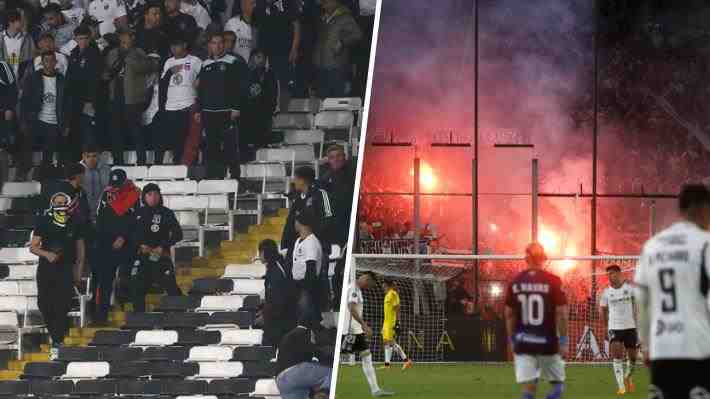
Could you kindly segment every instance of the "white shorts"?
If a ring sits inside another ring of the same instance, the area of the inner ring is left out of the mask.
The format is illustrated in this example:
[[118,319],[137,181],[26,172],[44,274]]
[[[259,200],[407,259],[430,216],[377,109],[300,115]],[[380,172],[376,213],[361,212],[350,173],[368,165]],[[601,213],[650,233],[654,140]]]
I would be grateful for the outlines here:
[[565,379],[565,365],[564,361],[560,355],[536,355],[514,354],[515,372],[517,383],[526,383],[533,382],[541,378],[551,382],[563,382]]

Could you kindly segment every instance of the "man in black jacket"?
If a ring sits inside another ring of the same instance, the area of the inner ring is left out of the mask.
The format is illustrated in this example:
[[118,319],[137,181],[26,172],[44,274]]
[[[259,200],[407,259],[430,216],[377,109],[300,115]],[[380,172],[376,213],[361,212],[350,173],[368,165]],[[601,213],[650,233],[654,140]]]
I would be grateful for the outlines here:
[[14,134],[15,110],[17,105],[18,91],[16,78],[12,67],[4,61],[0,61],[0,186],[8,179],[9,165],[9,160],[6,152],[13,143],[14,139]]
[[106,324],[110,305],[111,296],[116,271],[120,270],[121,279],[125,279],[128,275],[128,269],[135,253],[135,247],[131,241],[131,236],[135,228],[135,214],[139,205],[140,193],[132,181],[128,180],[125,171],[121,169],[117,169],[110,172],[109,185],[101,195],[97,216],[97,242],[98,254],[102,254],[102,261],[92,265],[95,282],[94,297],[96,306],[93,321],[98,324]]
[[312,322],[308,321],[301,321],[298,326],[286,335],[281,342],[277,362],[277,372],[276,383],[283,397],[307,399],[311,398],[326,399],[329,394],[334,355],[334,345],[336,334],[334,329],[324,330]]
[[[102,59],[98,48],[92,39],[92,32],[88,25],[81,25],[74,30],[77,46],[72,50],[69,56],[69,66],[67,72],[67,93],[74,99],[70,113],[70,122],[72,130],[67,151],[71,158],[77,158],[81,148],[86,145],[94,145],[98,143],[97,133],[95,129],[96,104],[98,95]],[[70,161],[66,158],[65,162]]]
[[294,173],[293,191],[291,195],[292,202],[286,224],[282,235],[281,244],[281,249],[289,249],[289,259],[294,244],[298,237],[298,234],[295,228],[295,221],[297,216],[307,209],[311,211],[315,217],[313,229],[315,234],[321,242],[326,256],[330,253],[330,244],[334,236],[335,220],[335,214],[331,205],[330,196],[325,190],[318,188],[315,184],[315,172],[312,167],[304,166],[296,169]]
[[194,46],[200,32],[200,29],[197,24],[194,17],[180,11],[180,0],[164,0],[164,8],[166,16],[164,31],[168,38],[181,37],[185,38],[187,40],[190,47]]
[[148,290],[153,284],[157,284],[171,296],[178,296],[183,294],[177,285],[174,267],[170,254],[170,248],[184,237],[180,226],[173,211],[163,206],[162,198],[159,187],[153,183],[145,185],[142,194],[143,207],[136,212],[135,242],[137,249],[138,255],[131,271],[131,286],[133,307],[135,312],[145,312],[145,296]]
[[336,221],[336,235],[333,241],[342,247],[346,242],[348,237],[355,181],[355,166],[351,161],[346,158],[343,146],[336,144],[329,147],[327,151],[328,163],[328,169],[321,179],[321,187],[327,191],[332,199]]
[[199,77],[198,96],[202,111],[201,116],[202,123],[206,132],[207,144],[206,159],[207,177],[211,179],[221,179],[225,177],[225,168],[228,163],[232,178],[239,178],[240,174],[239,165],[239,155],[237,151],[237,125],[240,114],[240,108],[244,101],[248,77],[243,65],[237,61],[235,56],[226,54],[222,33],[212,33],[208,43],[209,58],[203,62]]

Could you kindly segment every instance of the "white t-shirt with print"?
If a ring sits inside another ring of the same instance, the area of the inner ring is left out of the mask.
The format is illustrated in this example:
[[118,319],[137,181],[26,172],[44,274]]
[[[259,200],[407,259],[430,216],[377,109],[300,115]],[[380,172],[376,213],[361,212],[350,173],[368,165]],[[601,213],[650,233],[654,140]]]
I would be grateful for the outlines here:
[[114,21],[119,18],[127,15],[126,9],[123,0],[93,0],[89,5],[88,13],[98,21],[99,21],[99,32],[101,36],[110,33],[116,32],[116,28]]
[[42,105],[38,117],[39,120],[45,123],[54,125],[58,124],[56,110],[56,98],[57,94],[56,81],[57,81],[56,76],[53,77],[43,76],[43,81],[44,91],[42,95]]
[[172,74],[168,87],[167,98],[165,109],[169,111],[181,110],[194,105],[197,94],[195,84],[201,69],[202,61],[198,58],[192,55],[188,55],[179,59],[173,57],[169,58],[165,63],[161,77],[165,76],[171,68],[177,67],[181,70]]
[[306,275],[306,263],[311,260],[316,262],[316,274],[320,274],[323,253],[321,244],[314,234],[311,234],[305,239],[298,238],[295,244],[293,255],[293,267],[292,271],[294,280],[304,280]]
[[233,53],[242,56],[246,62],[248,61],[254,46],[254,33],[253,26],[242,19],[241,16],[236,16],[227,21],[224,30],[234,32],[236,36],[235,45],[234,43]]

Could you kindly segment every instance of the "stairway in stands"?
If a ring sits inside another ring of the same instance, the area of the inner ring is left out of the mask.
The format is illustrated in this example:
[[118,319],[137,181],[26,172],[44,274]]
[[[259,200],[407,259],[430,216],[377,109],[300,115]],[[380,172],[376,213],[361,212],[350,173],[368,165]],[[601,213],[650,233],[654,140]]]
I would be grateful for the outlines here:
[[[251,264],[256,255],[259,242],[265,239],[271,239],[280,242],[282,232],[285,225],[289,209],[278,209],[277,215],[264,217],[262,225],[250,225],[246,234],[235,234],[235,241],[222,241],[219,250],[205,258],[194,258],[190,267],[179,267],[176,272],[178,285],[185,294],[189,292],[195,279],[210,277],[220,278],[224,273],[227,264]],[[115,308],[109,314],[110,327],[100,328],[71,328],[69,336],[65,340],[65,346],[80,347],[87,347],[98,330],[119,329],[125,322],[126,312]],[[22,373],[27,362],[49,361],[49,347],[46,343],[40,346],[40,352],[26,352],[21,360],[11,360],[8,364],[8,369],[0,371],[0,380],[17,380]],[[160,298],[164,295],[149,294],[146,301],[147,310],[150,311],[159,304]]]

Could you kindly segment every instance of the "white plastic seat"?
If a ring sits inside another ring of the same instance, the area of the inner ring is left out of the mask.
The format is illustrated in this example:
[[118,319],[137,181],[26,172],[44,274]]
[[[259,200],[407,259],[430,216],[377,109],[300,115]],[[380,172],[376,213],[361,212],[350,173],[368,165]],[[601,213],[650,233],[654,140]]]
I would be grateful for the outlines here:
[[130,345],[135,346],[168,346],[173,345],[178,342],[178,332],[171,330],[142,330],[137,332],[134,342]]
[[255,390],[252,394],[254,396],[278,396],[280,395],[275,379],[260,379],[256,381]]
[[21,295],[19,296],[6,296],[0,297],[0,311],[13,311],[19,314],[24,315],[30,312],[35,312],[39,311],[37,303],[37,296],[27,296]]
[[260,279],[264,277],[266,273],[266,266],[261,263],[254,263],[252,264],[230,264],[226,266],[225,271],[222,278],[233,279]]
[[224,346],[199,346],[195,347],[192,347],[189,352],[188,362],[226,362],[231,360],[233,356],[233,352],[232,348]]
[[301,145],[305,144],[314,145],[319,145],[319,158],[323,156],[325,133],[321,130],[289,130],[284,132],[284,144],[289,145]]
[[293,98],[289,101],[287,109],[288,113],[309,113],[314,114],[318,112],[321,106],[321,100],[316,98]]
[[177,396],[176,399],[220,399],[216,396],[212,395],[180,395],[182,396]]
[[37,284],[35,280],[18,280],[14,281],[8,280],[0,281],[0,296],[37,296]]
[[313,115],[308,113],[293,113],[283,112],[278,114],[274,117],[273,124],[273,130],[287,130],[292,129],[305,130],[313,128]]
[[196,311],[206,312],[223,311],[237,311],[243,307],[244,297],[240,295],[229,295],[227,296],[204,296],[201,300],[200,307]]
[[8,266],[9,272],[9,276],[4,280],[34,280],[36,275],[37,268],[37,264],[16,264]]
[[327,136],[332,131],[346,131],[348,143],[352,145],[355,134],[356,123],[355,116],[352,111],[320,111],[315,118],[314,127],[325,131]]
[[172,210],[176,211],[177,210],[181,211],[185,210],[202,211],[207,207],[208,203],[208,198],[204,196],[169,195],[165,195],[163,198],[164,205]]
[[284,164],[276,163],[250,163],[241,166],[241,172],[242,178],[262,180],[262,178],[266,180],[282,179],[287,178],[287,172]]
[[138,161],[137,151],[133,150],[128,150],[130,151],[124,151],[123,154],[123,160],[124,164],[129,165],[137,165]]
[[74,380],[79,379],[94,379],[103,378],[110,374],[110,366],[108,362],[70,362],[67,366],[66,373],[60,378],[65,379],[70,379]]
[[263,299],[265,296],[265,280],[261,279],[233,279],[234,284],[234,288],[231,294],[244,295],[259,295]]
[[255,329],[245,330],[247,329],[229,329],[225,330],[221,330],[221,338],[220,345],[237,346],[254,346],[262,344],[263,336],[263,330]]
[[320,107],[320,111],[336,110],[359,111],[362,109],[362,99],[359,97],[346,97],[338,98],[332,97],[334,98],[325,98],[322,102]]
[[0,248],[0,264],[10,264],[33,263],[37,263],[39,260],[38,256],[31,253],[29,247],[22,247],[18,248]]
[[145,166],[114,166],[110,169],[114,170],[121,169],[125,171],[128,179],[133,180],[143,180],[147,178],[148,174],[148,168]]
[[31,182],[5,182],[2,186],[2,191],[0,195],[1,197],[16,198],[20,198],[29,197],[33,196],[40,195],[41,191],[41,183],[33,181]]
[[148,178],[152,180],[181,180],[187,179],[188,173],[187,166],[183,165],[154,165],[148,169]]
[[141,189],[148,184],[153,183],[159,186],[162,195],[193,195],[197,193],[198,182],[194,180],[180,180],[176,181],[166,180],[143,180],[145,181],[136,182],[136,186]]
[[278,148],[263,148],[258,150],[256,156],[257,161],[271,162],[298,163],[311,163],[316,159],[314,154],[313,147],[309,145],[298,144],[300,145],[294,145]]
[[197,192],[200,194],[236,194],[238,191],[238,181],[233,179],[225,179],[223,180],[202,180],[199,182]]
[[240,362],[200,362],[198,365],[198,374],[194,376],[197,379],[218,379],[235,378],[239,377],[243,374],[244,368],[243,364]]

